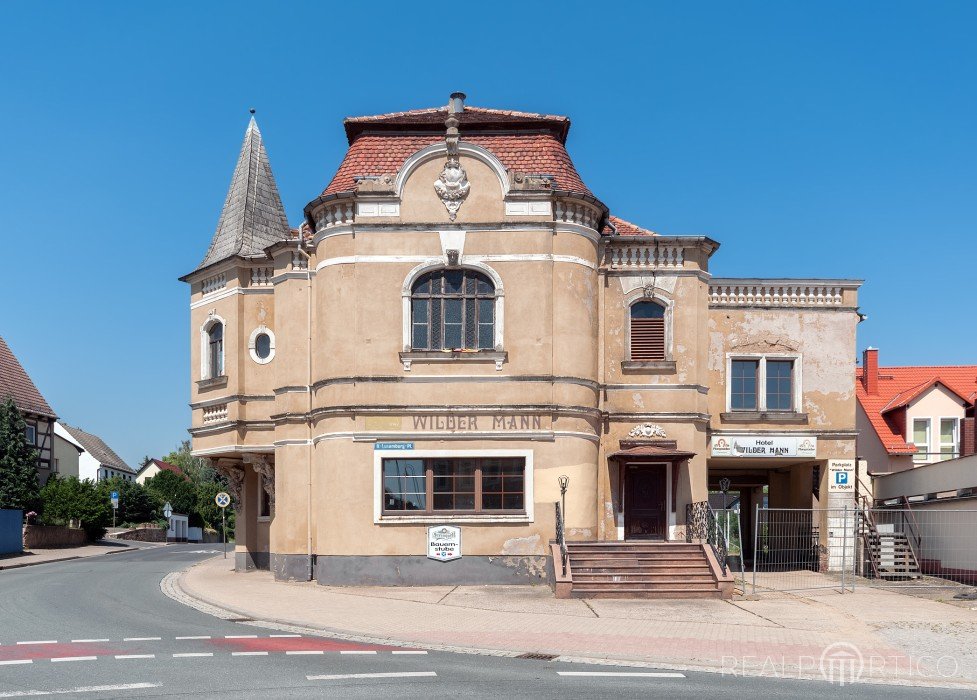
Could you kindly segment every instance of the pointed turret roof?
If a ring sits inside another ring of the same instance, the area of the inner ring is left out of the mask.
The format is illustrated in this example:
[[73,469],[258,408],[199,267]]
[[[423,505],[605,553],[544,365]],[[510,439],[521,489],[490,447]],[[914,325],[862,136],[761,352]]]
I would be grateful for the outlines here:
[[234,256],[247,256],[261,255],[265,248],[290,237],[290,230],[260,131],[253,116],[249,124],[223,209],[211,245],[197,270]]

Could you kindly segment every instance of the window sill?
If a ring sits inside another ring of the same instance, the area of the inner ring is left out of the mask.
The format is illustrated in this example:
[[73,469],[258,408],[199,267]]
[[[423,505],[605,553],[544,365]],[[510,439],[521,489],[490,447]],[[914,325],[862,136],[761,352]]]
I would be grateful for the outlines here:
[[674,374],[676,371],[676,362],[664,360],[660,361],[638,361],[629,360],[621,362],[622,371],[631,373],[668,374]]
[[497,370],[501,371],[503,363],[507,361],[507,352],[481,350],[483,351],[412,351],[399,353],[399,358],[403,365],[404,371],[410,371],[412,364],[417,363],[464,362],[478,363],[483,362],[494,362]]
[[376,524],[389,524],[393,525],[418,524],[435,525],[439,524],[484,523],[530,523],[534,521],[529,514],[458,514],[446,513],[444,514],[420,515],[383,515],[374,520]]
[[736,411],[720,413],[722,422],[743,423],[765,422],[776,423],[792,423],[803,424],[808,422],[808,414],[795,412],[769,411],[762,412],[754,411]]
[[196,382],[198,389],[206,389],[216,387],[223,387],[227,385],[228,379],[227,375],[221,375],[221,376],[200,380]]

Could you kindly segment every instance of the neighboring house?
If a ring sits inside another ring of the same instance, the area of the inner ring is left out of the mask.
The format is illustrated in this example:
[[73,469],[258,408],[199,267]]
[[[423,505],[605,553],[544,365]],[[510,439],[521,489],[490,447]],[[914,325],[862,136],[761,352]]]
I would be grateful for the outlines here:
[[52,409],[12,352],[4,339],[0,336],[0,401],[10,396],[21,413],[26,424],[26,436],[28,441],[39,453],[37,469],[40,484],[44,485],[54,469],[53,442],[53,425],[57,417]]
[[152,459],[139,470],[136,476],[135,481],[142,484],[162,471],[170,471],[180,476],[185,476],[181,469],[177,466],[161,460],[156,459]]
[[79,477],[79,469],[80,455],[85,452],[84,448],[59,422],[54,423],[54,460],[53,471],[64,477],[72,476]]
[[974,402],[977,397],[977,366],[924,366],[878,367],[878,349],[870,348],[864,352],[862,366],[856,372],[858,455],[866,461],[869,474],[883,474],[906,470],[921,465],[974,454]]
[[129,481],[135,481],[136,471],[129,466],[100,438],[79,428],[62,424],[68,433],[83,446],[84,451],[79,458],[79,478],[100,481],[115,477],[120,477]]

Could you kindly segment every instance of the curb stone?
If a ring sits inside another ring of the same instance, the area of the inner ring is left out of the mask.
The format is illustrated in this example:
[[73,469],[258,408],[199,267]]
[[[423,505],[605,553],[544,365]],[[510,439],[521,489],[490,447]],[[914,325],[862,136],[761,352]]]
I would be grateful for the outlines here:
[[[164,595],[184,605],[225,620],[234,620],[249,626],[362,643],[396,646],[424,650],[463,654],[515,658],[527,653],[541,652],[539,649],[505,650],[441,645],[362,635],[355,635],[324,627],[309,627],[278,619],[255,619],[252,613],[186,590],[182,584],[183,578],[193,568],[210,560],[205,559],[184,569],[166,574],[160,582],[160,588]],[[726,675],[727,669],[711,664],[679,664],[667,662],[653,662],[603,657],[557,655],[552,662],[709,673]],[[920,685],[917,677],[861,678],[857,684],[872,685],[977,690],[977,684],[966,682],[961,683],[945,682]],[[824,678],[816,674],[793,669],[785,669],[783,679],[825,682]],[[760,672],[740,670],[734,673],[735,677],[767,678],[771,675]]]

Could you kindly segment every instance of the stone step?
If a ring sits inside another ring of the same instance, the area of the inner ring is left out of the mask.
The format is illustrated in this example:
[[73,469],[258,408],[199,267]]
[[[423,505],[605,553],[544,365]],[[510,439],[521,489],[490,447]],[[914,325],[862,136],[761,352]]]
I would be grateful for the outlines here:
[[706,574],[711,575],[711,570],[707,564],[683,566],[660,565],[650,566],[614,565],[593,566],[589,565],[576,565],[571,561],[571,567],[575,578],[578,573],[636,573],[659,574],[674,574],[691,575]]
[[710,588],[715,588],[716,584],[711,573],[677,576],[673,574],[627,573],[593,573],[573,571],[573,584],[575,589],[578,585],[585,586],[593,584],[625,584],[636,583],[665,584],[677,588],[681,587],[698,590],[703,587]]
[[638,566],[659,564],[664,565],[688,565],[703,564],[707,561],[703,555],[684,557],[645,557],[623,556],[587,556],[571,554],[570,561],[584,565],[623,564]]
[[592,586],[579,588],[575,586],[571,595],[576,598],[639,599],[722,599],[722,593],[718,588],[711,590],[689,590],[682,588],[665,588],[656,590],[636,589],[631,586],[620,586],[602,587]]

